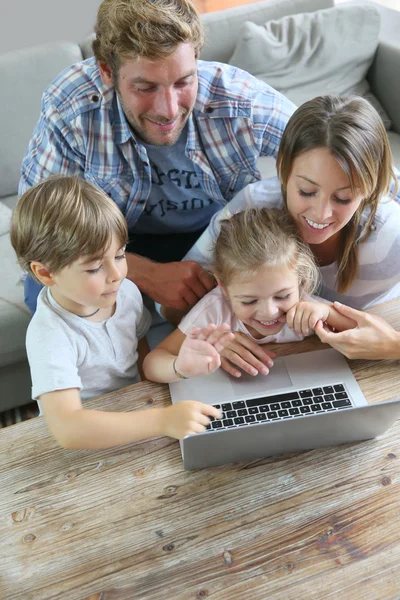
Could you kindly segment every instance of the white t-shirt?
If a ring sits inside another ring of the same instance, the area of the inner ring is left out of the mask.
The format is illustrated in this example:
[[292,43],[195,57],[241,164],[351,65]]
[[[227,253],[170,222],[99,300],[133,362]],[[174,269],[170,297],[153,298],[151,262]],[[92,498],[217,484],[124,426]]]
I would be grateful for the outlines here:
[[47,392],[72,388],[80,389],[81,399],[86,400],[140,381],[137,365],[137,350],[138,340],[144,337],[151,324],[150,314],[143,305],[142,298],[137,286],[126,278],[122,283],[117,295],[115,313],[103,322],[92,322],[78,316],[61,307],[53,298],[48,287],[43,288],[38,296],[37,309],[28,327],[26,342],[32,381],[32,398],[36,399]]
[[[244,333],[259,345],[271,342],[282,343],[304,340],[304,336],[297,334],[285,324],[283,328],[276,334],[265,336],[264,338],[258,339],[251,335],[243,322],[239,320],[233,312],[229,301],[223,294],[220,287],[217,286],[202,298],[190,311],[182,320],[179,325],[179,329],[187,336],[193,327],[205,327],[211,323],[219,326],[226,322],[232,331],[239,331]],[[314,301],[313,297],[307,296],[303,300]],[[310,334],[315,333],[311,330]]]

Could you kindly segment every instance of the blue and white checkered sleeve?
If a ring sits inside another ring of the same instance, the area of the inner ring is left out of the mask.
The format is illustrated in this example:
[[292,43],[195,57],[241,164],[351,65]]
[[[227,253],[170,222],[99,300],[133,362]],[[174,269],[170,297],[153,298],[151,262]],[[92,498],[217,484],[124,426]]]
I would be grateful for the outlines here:
[[21,167],[21,177],[19,187],[19,195],[21,195],[30,187],[53,174],[81,175],[84,171],[85,158],[79,151],[75,134],[71,129],[61,118],[58,111],[45,97],[42,104],[42,113],[34,131]]

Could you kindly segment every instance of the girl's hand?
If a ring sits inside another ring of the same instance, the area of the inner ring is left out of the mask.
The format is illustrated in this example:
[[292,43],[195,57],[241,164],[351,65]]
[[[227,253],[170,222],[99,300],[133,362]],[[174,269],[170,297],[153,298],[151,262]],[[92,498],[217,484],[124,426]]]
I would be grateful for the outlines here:
[[209,423],[211,417],[218,419],[221,417],[220,411],[214,407],[197,401],[183,401],[164,409],[162,427],[163,436],[164,435],[181,440],[187,435],[190,435],[204,431]]
[[204,328],[194,327],[182,344],[175,362],[175,367],[178,372],[186,377],[192,377],[210,374],[219,368],[221,364],[221,360],[220,353],[223,349],[225,345],[235,337],[226,323],[217,328],[213,323]]
[[[269,368],[273,366],[273,362],[272,358],[276,356],[274,352],[264,349],[247,335],[241,332],[235,332],[234,339],[227,343],[221,353],[221,367],[227,372],[235,377],[240,377],[243,370],[250,375],[255,376],[259,373],[266,375],[269,373]],[[241,370],[239,370],[235,367],[239,367]]]
[[310,330],[314,330],[319,320],[320,321],[324,322],[328,319],[330,311],[329,305],[325,303],[301,301],[296,304],[287,312],[286,317],[287,325],[297,333],[297,334],[305,336],[310,335]]
[[396,360],[400,359],[400,333],[395,330],[383,319],[379,316],[354,309],[337,302],[332,306],[342,315],[353,321],[357,324],[355,328],[340,332],[332,332],[320,322],[316,327],[315,332],[323,343],[327,343],[350,359],[392,359]]

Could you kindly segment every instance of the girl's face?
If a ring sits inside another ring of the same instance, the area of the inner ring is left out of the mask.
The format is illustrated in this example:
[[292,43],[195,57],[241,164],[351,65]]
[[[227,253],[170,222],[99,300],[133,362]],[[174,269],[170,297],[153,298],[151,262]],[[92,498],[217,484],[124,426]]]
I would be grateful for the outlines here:
[[354,197],[351,192],[350,181],[336,160],[324,146],[303,153],[294,160],[292,170],[287,185],[287,207],[289,212],[296,221],[302,239],[309,244],[321,244],[339,233],[342,228],[348,223],[358,208],[363,199],[360,190]]
[[255,276],[247,280],[234,277],[226,287],[221,289],[230,300],[233,312],[245,324],[249,331],[257,340],[269,335],[277,334],[283,327],[286,321],[286,313],[293,305],[299,301],[299,285],[297,273],[287,267],[275,267],[265,266]]

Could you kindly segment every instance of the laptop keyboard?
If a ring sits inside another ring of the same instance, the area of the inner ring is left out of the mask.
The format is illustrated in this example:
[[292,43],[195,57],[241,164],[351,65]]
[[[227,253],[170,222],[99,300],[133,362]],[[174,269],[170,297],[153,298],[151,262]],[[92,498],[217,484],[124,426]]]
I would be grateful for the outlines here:
[[348,408],[353,406],[343,384],[334,384],[336,385],[305,389],[298,391],[251,399],[215,405],[223,414],[221,419],[212,418],[206,430],[213,432],[218,430],[293,418],[307,416],[318,413],[327,412]]

